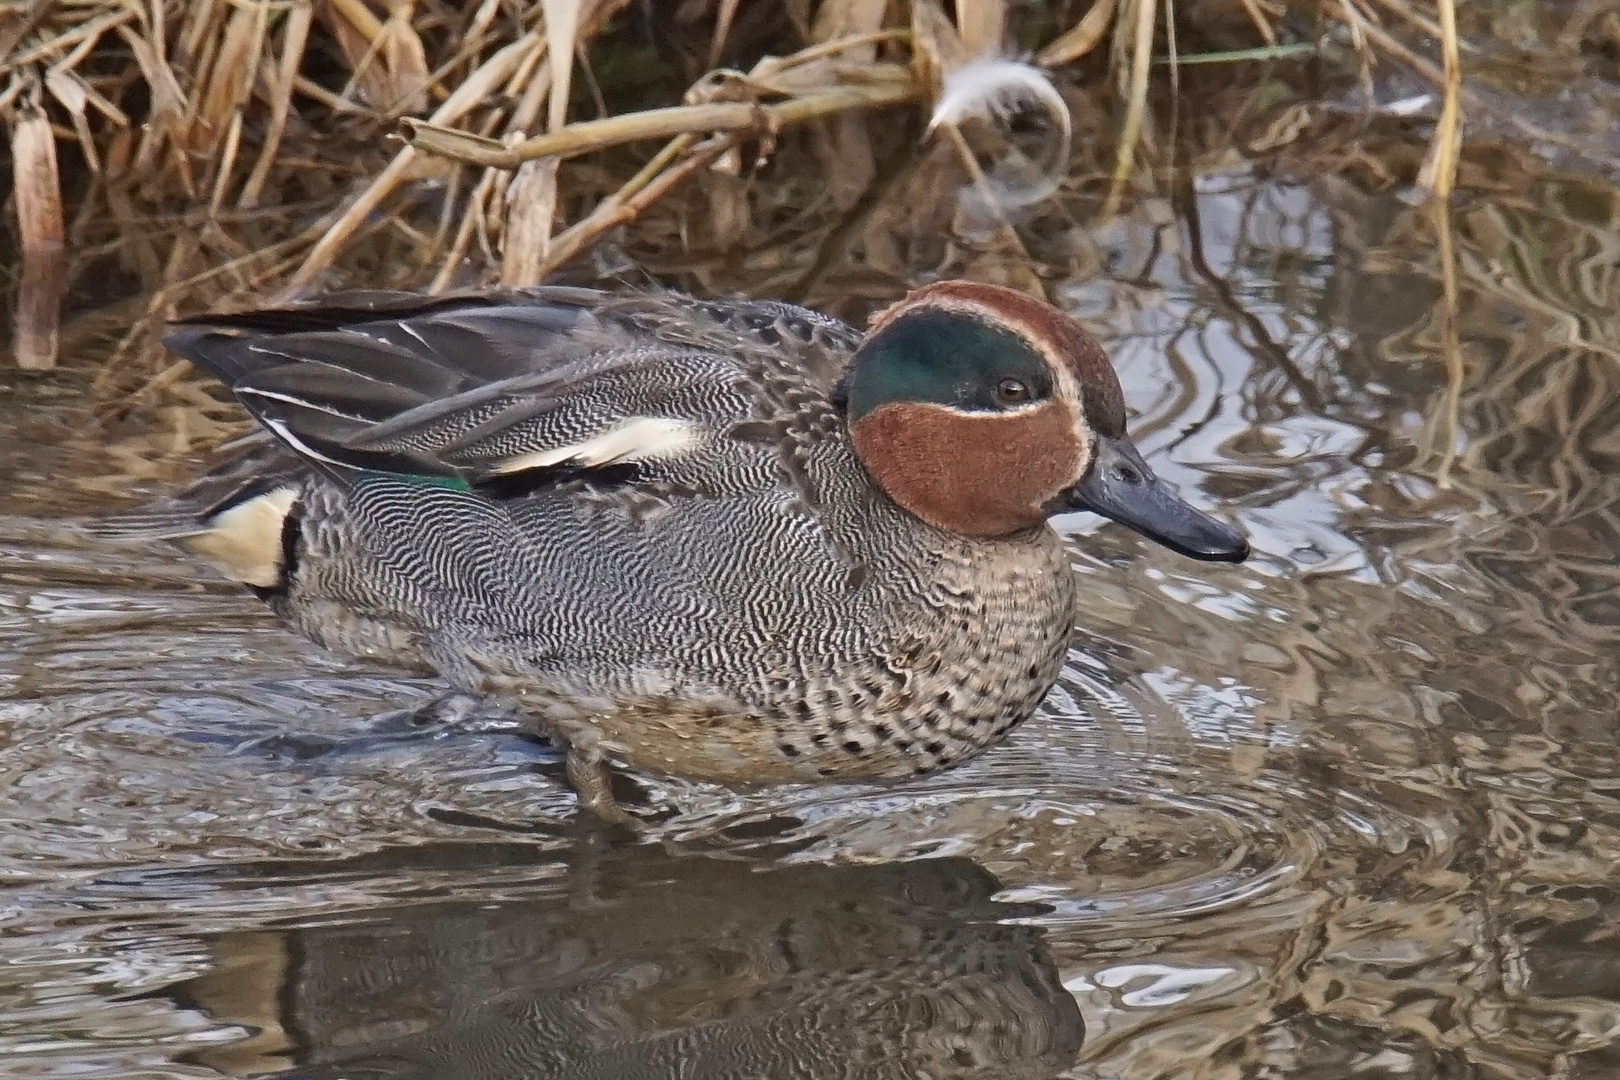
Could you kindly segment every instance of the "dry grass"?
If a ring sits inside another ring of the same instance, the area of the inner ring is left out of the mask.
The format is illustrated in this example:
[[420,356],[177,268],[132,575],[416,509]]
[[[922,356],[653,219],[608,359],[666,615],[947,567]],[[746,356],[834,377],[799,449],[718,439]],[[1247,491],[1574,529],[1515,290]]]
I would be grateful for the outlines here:
[[[1036,11],[1000,0],[702,0],[645,5],[606,0],[29,0],[0,9],[0,115],[9,129],[15,262],[12,338],[20,367],[48,369],[61,349],[92,348],[122,362],[104,368],[102,389],[162,385],[178,376],[155,345],[163,321],[180,311],[244,304],[350,283],[437,289],[494,281],[515,285],[540,281],[636,225],[635,263],[654,266],[785,235],[819,212],[822,256],[903,176],[911,199],[956,201],[964,185],[978,190],[980,218],[1010,251],[1023,247],[1008,219],[1007,179],[983,163],[984,134],[1016,111],[993,90],[974,122],[920,125],[955,71],[975,56],[1025,50],[1047,71],[1116,73],[1119,120],[1101,217],[1130,197],[1134,169],[1160,155],[1149,92],[1177,76],[1177,61],[1282,59],[1346,31],[1364,63],[1392,55],[1445,88],[1448,102],[1422,182],[1441,196],[1449,192],[1461,126],[1454,0],[1435,0],[1434,19],[1399,0],[1330,0],[1303,13],[1274,0],[1209,1],[1178,12],[1169,0],[1055,1]],[[889,153],[856,118],[877,110],[901,110],[894,132],[937,145],[959,167],[949,174],[915,153]],[[1178,50],[1187,26],[1236,25],[1255,49],[1190,58]],[[812,294],[825,267],[812,252],[804,267],[771,276],[779,293]],[[1401,41],[1407,32],[1444,40],[1442,67]],[[788,157],[787,180],[765,184],[771,162]],[[1069,175],[1062,160],[1043,164],[1054,184]],[[58,335],[59,311],[75,313]]]

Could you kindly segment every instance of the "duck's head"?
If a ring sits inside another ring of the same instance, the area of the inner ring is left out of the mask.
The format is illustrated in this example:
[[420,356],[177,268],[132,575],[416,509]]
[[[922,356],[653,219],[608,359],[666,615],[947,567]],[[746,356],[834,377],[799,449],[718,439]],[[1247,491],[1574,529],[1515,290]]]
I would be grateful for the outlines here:
[[1124,401],[1117,376],[1102,347],[1073,320],[1048,305],[1010,289],[968,282],[942,282],[917,290],[878,316],[840,386],[855,451],[876,482],[901,507],[938,528],[967,536],[996,537],[1023,531],[1058,513],[1083,509],[1101,514],[1181,554],[1202,560],[1241,561],[1249,555],[1247,540],[1230,527],[1198,511],[1154,475],[1128,437]]

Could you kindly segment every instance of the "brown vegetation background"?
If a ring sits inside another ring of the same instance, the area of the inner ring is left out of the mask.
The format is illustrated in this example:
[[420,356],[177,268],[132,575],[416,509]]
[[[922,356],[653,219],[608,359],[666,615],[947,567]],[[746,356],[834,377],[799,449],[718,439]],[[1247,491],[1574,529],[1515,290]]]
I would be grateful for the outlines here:
[[[928,124],[951,72],[977,56],[1019,57],[1054,80],[1064,107],[1045,124],[1072,135],[1057,166],[1065,214],[1096,222],[1156,182],[1178,153],[1166,109],[1188,130],[1248,128],[1251,145],[1277,144],[1297,132],[1280,101],[1326,76],[1354,80],[1388,60],[1445,91],[1429,154],[1416,178],[1424,191],[1449,191],[1458,141],[1456,23],[1450,0],[1419,9],[1400,0],[1191,0],[1052,0],[478,0],[32,0],[0,9],[0,116],[8,132],[8,335],[17,365],[47,370],[64,354],[106,358],[95,388],[137,398],[184,374],[158,346],[163,322],[176,314],[300,296],[339,286],[443,288],[537,282],[572,266],[587,277],[650,273],[696,290],[736,286],[744,264],[748,291],[859,309],[864,283],[929,269],[1041,287],[1028,224],[1052,206],[1006,208],[984,199],[969,223],[962,192],[991,185],[984,172],[1017,141],[1017,123],[994,97],[947,124]],[[869,226],[886,215],[892,226],[876,241]]]

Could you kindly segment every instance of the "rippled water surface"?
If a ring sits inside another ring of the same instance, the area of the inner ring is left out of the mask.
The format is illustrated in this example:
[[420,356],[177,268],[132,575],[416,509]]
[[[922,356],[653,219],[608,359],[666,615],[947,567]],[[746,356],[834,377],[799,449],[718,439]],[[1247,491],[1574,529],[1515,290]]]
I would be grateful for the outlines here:
[[1238,172],[1202,177],[1194,205],[1150,206],[1103,234],[1107,272],[1055,286],[1055,294],[1110,340],[1149,460],[1203,504],[1227,508],[1252,532],[1258,556],[1242,567],[1194,564],[1089,519],[1065,520],[1085,601],[1068,671],[1042,713],[980,762],[912,786],[734,794],[665,784],[641,790],[663,816],[651,842],[632,846],[578,824],[555,756],[493,712],[461,727],[422,725],[394,711],[432,699],[437,684],[346,666],[284,632],[255,603],[174,552],[95,548],[56,522],[117,501],[104,476],[141,459],[155,488],[195,464],[159,454],[169,429],[101,435],[67,372],[0,397],[0,856],[0,1073],[22,1077],[531,1077],[726,1076],[1221,1077],[1609,1077],[1620,1074],[1620,594],[1620,200],[1595,181],[1547,176],[1515,195],[1463,197],[1452,221],[1459,283],[1455,350],[1448,349],[1440,248],[1425,214],[1332,177],[1301,185]]

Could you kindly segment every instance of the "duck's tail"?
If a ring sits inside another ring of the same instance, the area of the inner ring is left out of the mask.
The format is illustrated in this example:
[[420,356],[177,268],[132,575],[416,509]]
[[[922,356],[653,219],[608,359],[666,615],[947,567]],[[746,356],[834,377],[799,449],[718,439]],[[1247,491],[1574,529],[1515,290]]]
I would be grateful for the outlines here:
[[237,442],[235,449],[220,465],[174,493],[155,501],[76,522],[79,531],[98,540],[126,544],[141,544],[164,541],[177,543],[212,563],[227,576],[259,590],[279,586],[289,561],[286,549],[289,522],[296,524],[297,504],[309,467],[262,432]]

